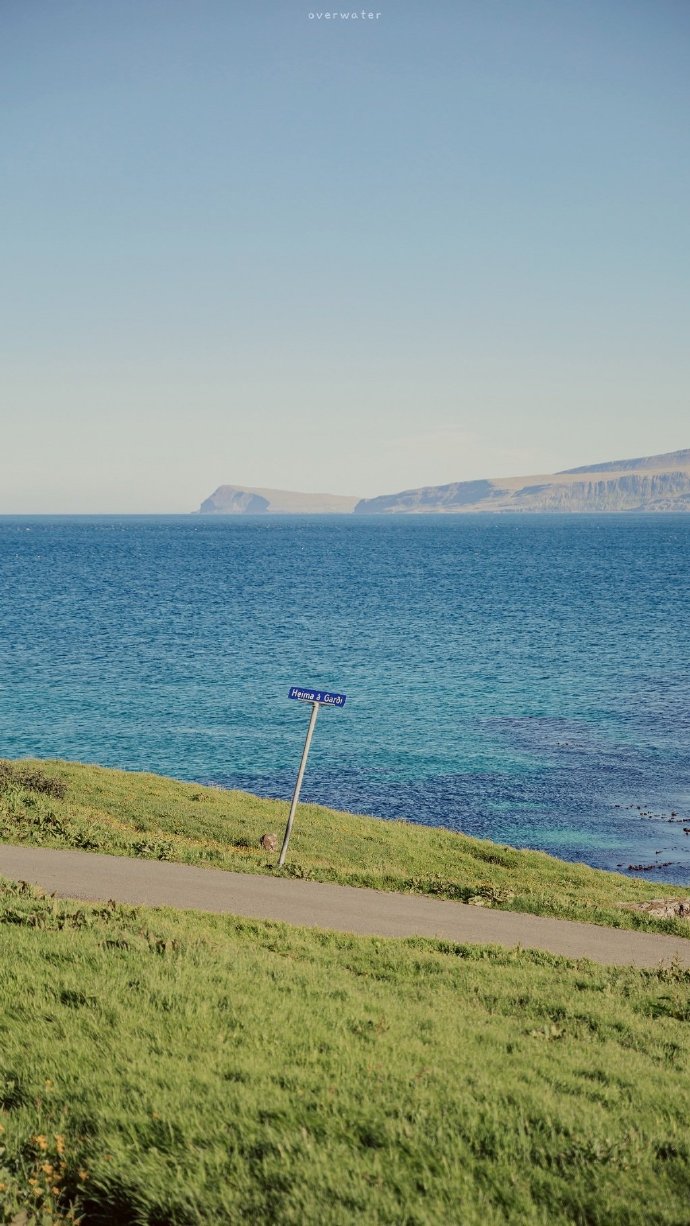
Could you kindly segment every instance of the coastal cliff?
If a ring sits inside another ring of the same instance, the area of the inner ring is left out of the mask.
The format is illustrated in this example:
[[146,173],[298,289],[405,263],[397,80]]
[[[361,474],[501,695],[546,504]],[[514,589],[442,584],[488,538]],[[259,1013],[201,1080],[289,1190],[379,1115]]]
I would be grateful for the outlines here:
[[462,513],[478,512],[515,513],[519,512],[546,513],[690,512],[690,448],[654,456],[598,463],[545,475],[481,479],[414,488],[396,493],[359,500],[353,496],[291,491],[233,485],[220,485],[201,505],[198,513],[206,515],[317,514]]
[[357,514],[397,513],[540,512],[582,513],[690,511],[690,449],[656,456],[602,463],[548,475],[477,480],[424,487],[362,500],[354,507]]

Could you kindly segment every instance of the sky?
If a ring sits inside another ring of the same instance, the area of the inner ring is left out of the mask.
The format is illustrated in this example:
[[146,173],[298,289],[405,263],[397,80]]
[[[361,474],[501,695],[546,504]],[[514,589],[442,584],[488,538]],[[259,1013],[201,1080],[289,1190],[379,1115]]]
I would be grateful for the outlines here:
[[0,0],[1,403],[0,513],[190,512],[221,483],[369,496],[455,480],[548,472],[591,462],[689,447],[690,4],[675,0],[381,0],[370,18],[330,18],[299,0]]

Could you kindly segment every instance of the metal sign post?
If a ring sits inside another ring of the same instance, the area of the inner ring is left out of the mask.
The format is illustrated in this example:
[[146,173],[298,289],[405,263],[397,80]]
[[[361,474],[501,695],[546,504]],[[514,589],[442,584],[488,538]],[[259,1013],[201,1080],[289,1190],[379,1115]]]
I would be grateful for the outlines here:
[[326,692],[319,690],[292,687],[288,694],[289,698],[312,703],[312,710],[307,731],[300,764],[279,859],[278,866],[282,867],[285,860],[306,766],[309,751],[320,705],[331,706],[341,708],[345,705],[346,695]]

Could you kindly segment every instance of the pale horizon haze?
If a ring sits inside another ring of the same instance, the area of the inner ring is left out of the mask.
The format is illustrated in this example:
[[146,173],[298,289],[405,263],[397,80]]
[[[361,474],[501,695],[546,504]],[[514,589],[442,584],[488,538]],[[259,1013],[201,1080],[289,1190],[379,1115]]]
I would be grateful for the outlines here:
[[545,473],[590,463],[689,447],[690,301],[690,5],[680,1],[452,0],[385,3],[348,20],[291,0],[98,0],[5,0],[0,9],[0,141],[3,154],[0,514],[192,512],[221,483],[367,496],[464,479]]

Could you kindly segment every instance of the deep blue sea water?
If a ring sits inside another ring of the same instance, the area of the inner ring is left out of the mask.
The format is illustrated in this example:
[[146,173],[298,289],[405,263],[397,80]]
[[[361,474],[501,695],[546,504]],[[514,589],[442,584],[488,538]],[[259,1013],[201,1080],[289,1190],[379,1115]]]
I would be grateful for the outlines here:
[[0,756],[52,756],[162,773],[289,798],[310,708],[286,698],[290,685],[319,685],[348,693],[346,708],[320,712],[303,798],[387,818],[399,816],[610,868],[664,863],[647,874],[650,879],[690,882],[690,731],[690,516],[559,516],[0,518]]

